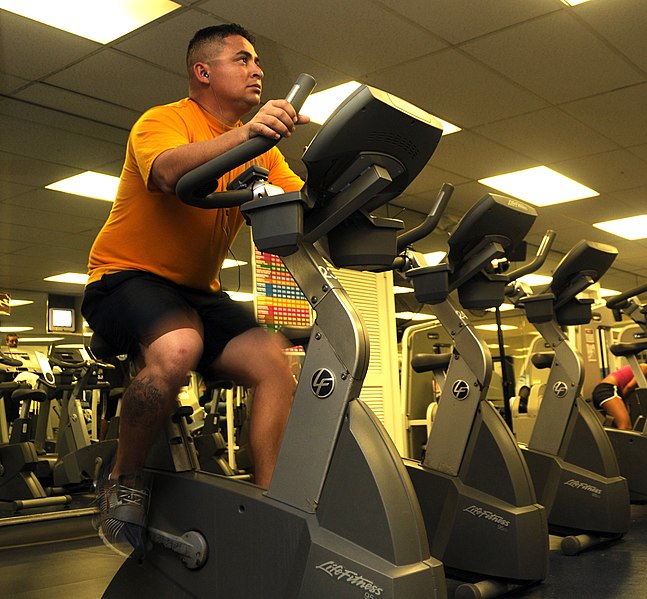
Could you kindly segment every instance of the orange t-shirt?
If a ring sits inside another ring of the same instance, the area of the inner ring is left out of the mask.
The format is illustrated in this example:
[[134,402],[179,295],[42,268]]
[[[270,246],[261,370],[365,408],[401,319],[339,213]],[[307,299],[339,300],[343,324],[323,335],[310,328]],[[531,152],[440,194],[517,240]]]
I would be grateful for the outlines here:
[[[126,270],[140,270],[153,273],[190,288],[215,291],[219,289],[218,275],[230,245],[244,222],[238,208],[220,209],[202,209],[186,205],[174,195],[165,194],[156,189],[150,178],[153,161],[165,150],[189,143],[211,139],[231,129],[206,112],[194,100],[186,99],[150,109],[136,122],[129,136],[125,160],[115,201],[108,219],[99,233],[91,249],[89,260],[89,283],[99,280],[103,275]],[[278,149],[273,148],[253,161],[226,174],[219,180],[218,191],[222,190],[252,163],[270,170],[269,181],[287,191],[300,190],[304,182],[292,172]]]

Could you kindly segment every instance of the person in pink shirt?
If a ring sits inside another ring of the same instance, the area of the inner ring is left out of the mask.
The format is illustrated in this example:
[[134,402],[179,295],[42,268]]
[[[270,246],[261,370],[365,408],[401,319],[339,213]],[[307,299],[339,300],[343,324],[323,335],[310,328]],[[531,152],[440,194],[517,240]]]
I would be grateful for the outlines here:
[[[636,380],[629,365],[627,365],[609,374],[597,384],[592,393],[592,400],[595,407],[602,410],[613,419],[613,423],[616,428],[627,430],[631,430],[633,428],[630,416],[625,403],[626,398],[633,392],[637,385]],[[641,364],[642,371],[647,375],[647,364]]]

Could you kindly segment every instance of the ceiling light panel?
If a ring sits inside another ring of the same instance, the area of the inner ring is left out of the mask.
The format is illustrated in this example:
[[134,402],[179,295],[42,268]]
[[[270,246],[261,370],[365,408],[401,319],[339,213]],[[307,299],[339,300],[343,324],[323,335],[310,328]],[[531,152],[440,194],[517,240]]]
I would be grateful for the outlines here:
[[119,178],[113,176],[91,171],[86,172],[46,185],[46,189],[58,191],[75,195],[113,202],[116,196],[118,186],[119,182]]
[[64,283],[84,285],[88,279],[88,275],[83,273],[78,273],[69,272],[60,274],[57,275],[53,275],[44,279],[46,281]]
[[647,237],[647,214],[596,223],[592,225],[597,228],[629,240],[643,239]]
[[170,0],[149,0],[143,1],[119,0],[0,0],[0,8],[25,17],[102,44],[106,44],[180,7],[177,3]]
[[479,180],[480,183],[512,196],[523,200],[537,206],[547,206],[587,198],[598,196],[598,192],[587,187],[545,166],[540,166],[486,178]]

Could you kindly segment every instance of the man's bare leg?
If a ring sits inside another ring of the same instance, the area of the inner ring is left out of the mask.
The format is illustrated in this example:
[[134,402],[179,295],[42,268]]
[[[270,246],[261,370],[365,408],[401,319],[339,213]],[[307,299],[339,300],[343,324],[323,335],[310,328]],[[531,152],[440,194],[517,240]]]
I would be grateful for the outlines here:
[[189,371],[195,368],[202,351],[202,339],[200,333],[193,329],[185,328],[169,332],[163,335],[142,350],[145,365],[124,392],[122,399],[118,446],[116,458],[110,477],[114,479],[121,475],[132,475],[142,470],[146,457],[176,405],[176,399],[180,389],[185,383]]
[[255,483],[267,489],[270,483],[291,406],[295,385],[287,357],[283,353],[277,337],[261,329],[251,329],[230,341],[214,364],[214,368],[240,383],[254,388],[254,398],[250,414],[249,435],[250,447],[254,463]]

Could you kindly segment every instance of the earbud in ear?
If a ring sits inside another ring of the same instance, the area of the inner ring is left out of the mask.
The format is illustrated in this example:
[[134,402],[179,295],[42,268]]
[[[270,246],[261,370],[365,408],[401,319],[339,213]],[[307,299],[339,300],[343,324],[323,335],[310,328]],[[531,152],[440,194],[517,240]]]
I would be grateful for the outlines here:
[[208,79],[209,79],[209,73],[205,71],[203,73],[202,71],[202,76]]

